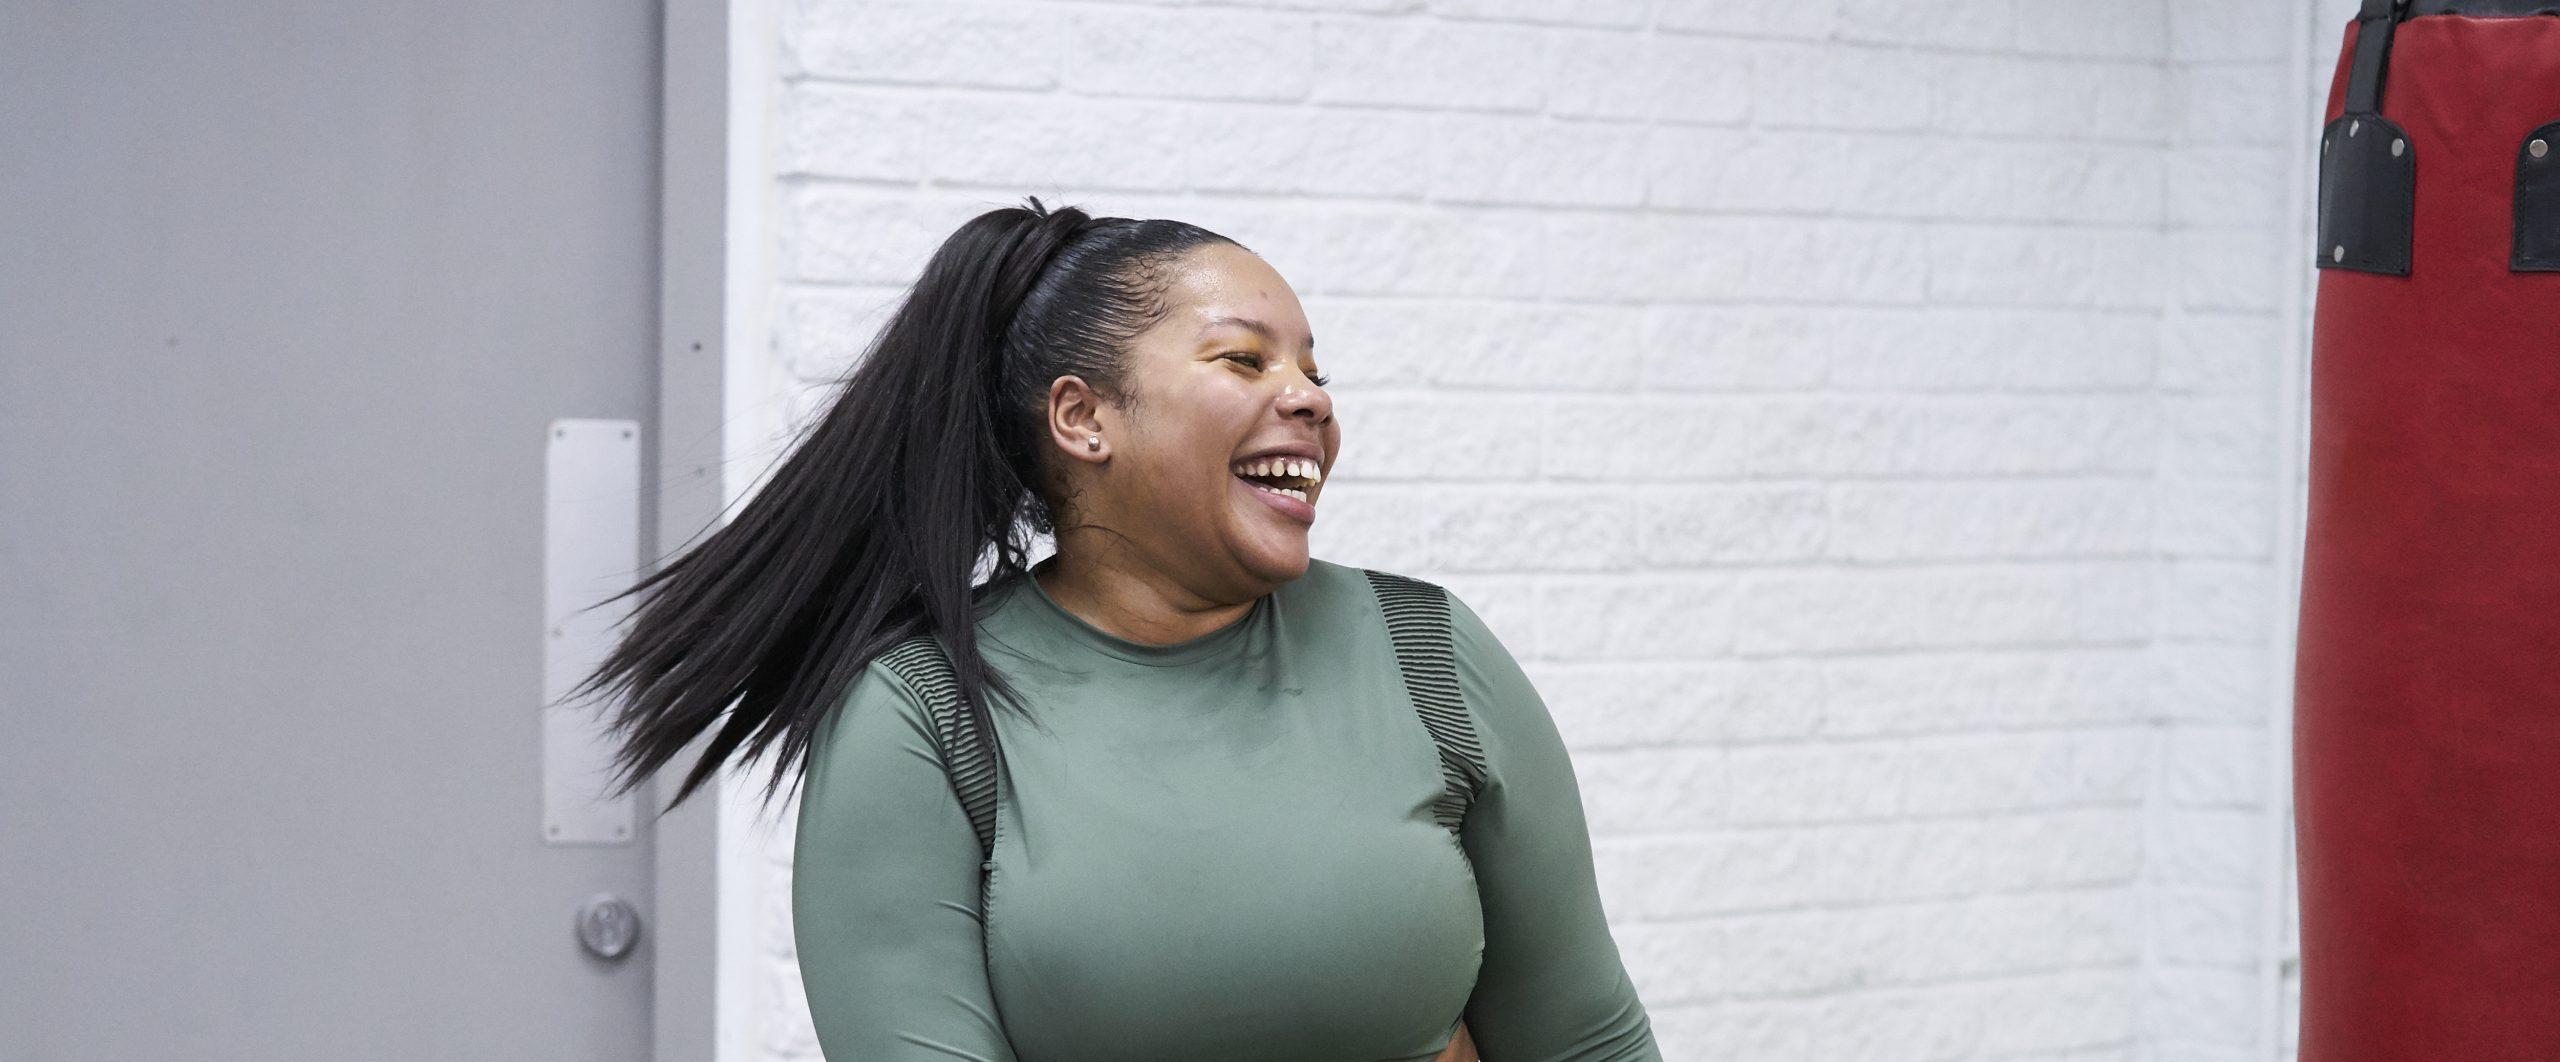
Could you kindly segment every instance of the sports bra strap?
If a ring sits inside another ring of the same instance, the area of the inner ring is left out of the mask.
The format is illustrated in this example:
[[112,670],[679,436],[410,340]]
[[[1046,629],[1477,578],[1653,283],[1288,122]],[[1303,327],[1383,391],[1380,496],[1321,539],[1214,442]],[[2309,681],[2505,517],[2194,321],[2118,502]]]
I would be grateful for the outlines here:
[[[1486,760],[1456,677],[1449,597],[1438,584],[1392,573],[1363,569],[1383,614],[1409,701],[1437,748],[1445,789],[1433,808],[1435,822],[1454,833],[1460,829],[1487,772]],[[991,859],[998,788],[992,758],[962,703],[955,671],[937,639],[929,632],[910,636],[882,654],[881,661],[923,699],[948,776],[980,842],[983,864]]]
[[1454,833],[1459,830],[1487,771],[1485,756],[1464,701],[1455,666],[1450,603],[1445,588],[1426,581],[1392,573],[1363,569],[1384,613],[1409,699],[1438,748],[1445,788],[1433,811],[1437,822]]
[[986,743],[982,742],[964,705],[954,667],[936,638],[927,632],[908,637],[882,654],[881,660],[923,699],[946,772],[980,842],[983,861],[990,857],[997,794],[995,768]]

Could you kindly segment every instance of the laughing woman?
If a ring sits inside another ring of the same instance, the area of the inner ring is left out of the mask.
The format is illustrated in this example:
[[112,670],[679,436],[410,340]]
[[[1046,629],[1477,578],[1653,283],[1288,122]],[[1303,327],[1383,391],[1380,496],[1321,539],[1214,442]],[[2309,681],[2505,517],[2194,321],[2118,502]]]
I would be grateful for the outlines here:
[[[1575,775],[1545,704],[1473,609],[1432,582],[1312,559],[1307,536],[1343,438],[1304,313],[1284,279],[1243,246],[1190,224],[1045,210],[1036,198],[972,218],[945,242],[811,432],[736,518],[644,582],[630,633],[590,682],[620,686],[626,787],[719,727],[675,799],[679,803],[736,751],[781,750],[767,799],[787,774],[801,782],[792,896],[798,958],[820,1047],[838,1062],[1228,1060],[1659,1060],[1652,1030],[1603,917]],[[1054,556],[1031,564],[1033,535],[1054,536]]]

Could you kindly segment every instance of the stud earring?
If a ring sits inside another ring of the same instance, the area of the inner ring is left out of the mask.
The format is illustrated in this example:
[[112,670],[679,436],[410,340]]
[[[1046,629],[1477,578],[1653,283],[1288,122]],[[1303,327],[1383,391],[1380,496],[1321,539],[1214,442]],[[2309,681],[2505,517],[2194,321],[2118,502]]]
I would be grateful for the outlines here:
[[1089,451],[1098,451],[1100,443],[1098,435],[1089,435],[1088,447]]

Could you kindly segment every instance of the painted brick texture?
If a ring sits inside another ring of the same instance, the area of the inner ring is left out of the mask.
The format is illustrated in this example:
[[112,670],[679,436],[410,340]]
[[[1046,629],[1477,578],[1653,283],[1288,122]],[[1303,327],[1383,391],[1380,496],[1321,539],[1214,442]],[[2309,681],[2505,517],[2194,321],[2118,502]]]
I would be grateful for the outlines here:
[[[1034,194],[1102,214],[1181,217],[1251,245],[1295,285],[1322,340],[1346,437],[1314,552],[1447,582],[1486,617],[1531,672],[1573,750],[1610,917],[1668,1059],[2195,1061],[2253,1057],[2267,814],[2269,627],[2289,550],[2273,531],[2300,482],[2280,474],[2289,251],[2293,11],[2267,0],[1735,0],[888,3],[806,0],[781,8],[771,117],[771,346],[745,353],[772,432],[802,422],[943,236],[971,215]],[[755,1040],[774,1060],[816,1057],[790,943],[788,812],[767,847]]]
[[[2280,464],[2301,449],[2289,433],[2304,397],[2278,395],[2278,380],[2302,384],[2303,339],[2287,332],[2287,300],[2307,291],[2308,260],[2291,245],[2299,219],[2287,212],[2300,141],[2317,133],[2297,120],[2302,98],[2288,87],[2297,51],[2319,39],[2295,40],[2303,14],[2299,4],[2173,0],[2165,63],[2180,90],[2168,139],[2164,222],[2172,250],[2162,316],[2162,372],[2157,384],[2164,423],[2155,490],[2159,499],[2155,576],[2163,604],[2154,636],[2164,687],[2154,712],[2161,747],[2150,777],[2144,852],[2145,976],[2140,999],[2147,1057],[2165,1062],[2228,1062],[2275,1057],[2285,1043],[2260,1041],[2283,998],[2270,998],[2260,974],[2271,816],[2290,813],[2271,773],[2270,690],[2290,691],[2290,657],[2273,632],[2294,618],[2290,584],[2299,562],[2299,541],[2276,541],[2277,527],[2299,528],[2301,479]],[[2187,702],[2179,690],[2229,684],[2243,711]]]

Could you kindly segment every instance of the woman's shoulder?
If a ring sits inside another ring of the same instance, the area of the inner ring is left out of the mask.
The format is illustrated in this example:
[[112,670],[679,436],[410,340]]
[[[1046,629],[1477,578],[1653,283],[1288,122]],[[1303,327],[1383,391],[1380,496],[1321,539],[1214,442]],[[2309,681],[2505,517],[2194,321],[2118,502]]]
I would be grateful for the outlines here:
[[1362,585],[1360,593],[1373,611],[1392,611],[1420,605],[1416,613],[1445,615],[1446,626],[1413,636],[1428,647],[1416,657],[1413,666],[1436,670],[1456,695],[1460,722],[1452,723],[1483,751],[1467,753],[1480,766],[1500,775],[1502,760],[1523,748],[1538,749],[1559,740],[1553,718],[1522,665],[1492,626],[1456,591],[1435,580],[1386,569],[1329,565],[1328,578]]
[[1373,606],[1392,606],[1399,600],[1434,602],[1445,600],[1452,635],[1468,647],[1499,646],[1489,627],[1455,591],[1441,582],[1404,571],[1385,568],[1353,566],[1311,558],[1309,569],[1299,582],[1346,596],[1354,595]]
[[1473,631],[1462,631],[1474,618],[1458,596],[1434,580],[1396,569],[1350,565],[1311,557],[1307,571],[1297,580],[1283,586],[1278,593],[1291,612],[1317,623],[1351,623],[1386,634],[1396,620],[1441,615],[1443,599],[1448,624],[1444,629],[1449,635],[1472,635]]
[[844,780],[874,778],[885,770],[901,769],[922,759],[940,764],[939,746],[926,700],[881,657],[875,657],[862,668],[814,722],[805,752],[804,808],[812,794],[822,796],[836,786],[876,784]]
[[1299,617],[1302,622],[1338,623],[1355,614],[1369,614],[1379,611],[1367,569],[1310,556],[1306,570],[1297,578],[1281,584],[1272,591],[1271,598],[1282,606],[1286,614]]
[[1446,588],[1433,581],[1407,572],[1385,568],[1348,565],[1311,557],[1307,572],[1289,586],[1299,593],[1370,603],[1401,596],[1427,597],[1437,593],[1446,593]]
[[1364,585],[1379,578],[1412,582],[1425,585],[1437,585],[1408,573],[1384,568],[1349,565],[1310,556],[1309,569],[1299,582],[1315,581],[1348,585],[1357,584]]
[[877,733],[885,731],[931,735],[932,727],[929,699],[923,691],[931,689],[933,680],[917,643],[909,641],[875,655],[853,678],[822,720],[816,744],[821,749],[842,744],[845,730],[856,729]]

